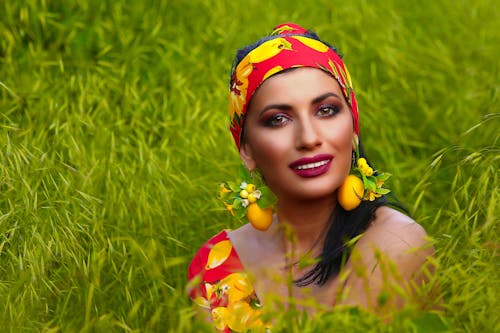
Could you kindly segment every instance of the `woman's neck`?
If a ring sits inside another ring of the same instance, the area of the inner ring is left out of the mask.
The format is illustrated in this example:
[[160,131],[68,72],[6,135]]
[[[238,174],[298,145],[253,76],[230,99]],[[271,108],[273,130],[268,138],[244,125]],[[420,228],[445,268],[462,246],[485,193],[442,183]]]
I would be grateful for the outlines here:
[[302,201],[289,200],[285,201],[281,200],[277,205],[279,222],[286,235],[284,236],[285,252],[289,254],[292,248],[294,253],[299,257],[309,254],[313,256],[319,255],[323,245],[326,234],[329,218],[336,203],[336,199],[332,196],[320,200]]

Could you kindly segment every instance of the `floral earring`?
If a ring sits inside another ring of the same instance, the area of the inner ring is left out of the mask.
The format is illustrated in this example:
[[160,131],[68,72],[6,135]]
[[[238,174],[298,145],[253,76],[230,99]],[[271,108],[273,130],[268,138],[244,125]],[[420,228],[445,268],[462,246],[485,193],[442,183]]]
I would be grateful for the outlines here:
[[350,173],[346,178],[344,182],[339,188],[337,192],[337,198],[338,202],[346,211],[350,211],[356,208],[360,205],[362,200],[366,200],[373,201],[377,198],[391,191],[382,187],[384,183],[392,174],[384,173],[374,170],[368,164],[365,158],[360,157],[359,148],[356,142],[354,142],[355,150],[353,153],[353,161]]
[[240,175],[242,180],[238,183],[230,182],[224,182],[220,184],[219,198],[223,201],[225,208],[234,216],[241,220],[245,215],[247,219],[254,228],[261,231],[267,230],[272,223],[273,217],[273,206],[276,200],[274,195],[264,184],[261,177],[257,175],[254,176],[253,171],[248,171],[242,164],[240,167]]

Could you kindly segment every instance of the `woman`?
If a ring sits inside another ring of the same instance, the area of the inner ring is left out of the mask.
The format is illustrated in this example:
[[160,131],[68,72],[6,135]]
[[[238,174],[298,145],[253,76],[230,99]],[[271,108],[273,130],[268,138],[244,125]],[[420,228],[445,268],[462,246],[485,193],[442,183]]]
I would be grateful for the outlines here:
[[194,301],[209,310],[217,328],[229,332],[265,326],[260,317],[261,307],[267,308],[278,302],[301,307],[309,311],[343,305],[351,305],[376,310],[401,307],[408,298],[395,290],[404,290],[406,295],[424,281],[424,264],[433,251],[427,243],[425,231],[408,216],[387,206],[383,182],[388,176],[373,170],[364,157],[359,140],[358,108],[348,71],[334,48],[323,42],[313,33],[289,22],[276,27],[272,34],[238,52],[232,72],[230,86],[230,100],[231,130],[243,162],[250,172],[258,172],[276,197],[273,216],[258,207],[269,194],[247,181],[235,186],[222,186],[222,193],[232,195],[226,206],[233,212],[235,205],[248,210],[247,215],[251,222],[233,231],[225,230],[208,241],[195,256],[189,268],[190,294]]

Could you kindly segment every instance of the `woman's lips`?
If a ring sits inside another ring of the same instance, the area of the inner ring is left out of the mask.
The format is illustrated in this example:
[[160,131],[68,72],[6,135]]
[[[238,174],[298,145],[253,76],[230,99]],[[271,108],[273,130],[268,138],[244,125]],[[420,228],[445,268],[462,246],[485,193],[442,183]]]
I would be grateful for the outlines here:
[[321,154],[313,157],[302,158],[291,163],[289,166],[296,174],[302,177],[307,178],[315,177],[323,174],[328,171],[332,160],[334,155],[326,154]]

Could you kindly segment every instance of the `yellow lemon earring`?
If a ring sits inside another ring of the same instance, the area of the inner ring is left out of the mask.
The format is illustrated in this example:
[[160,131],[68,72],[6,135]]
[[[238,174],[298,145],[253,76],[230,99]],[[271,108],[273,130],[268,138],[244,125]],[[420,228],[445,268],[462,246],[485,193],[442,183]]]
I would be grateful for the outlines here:
[[262,180],[255,177],[248,172],[245,167],[241,166],[240,173],[243,179],[240,183],[224,182],[220,184],[220,193],[219,197],[223,202],[226,209],[230,211],[232,215],[240,219],[245,217],[256,230],[264,231],[268,229],[272,223],[273,219],[273,211],[272,207],[275,201],[273,193],[263,184]]
[[377,198],[390,192],[390,190],[383,187],[384,183],[391,175],[388,173],[384,173],[375,170],[370,166],[365,158],[359,156],[359,148],[356,142],[354,142],[356,149],[353,155],[353,165],[351,168],[350,173],[346,178],[344,182],[337,191],[337,202],[347,211],[353,210],[359,206],[363,200],[373,201]]
[[346,178],[343,184],[339,188],[337,194],[337,198],[338,202],[347,212],[356,208],[360,205],[364,195],[364,185],[362,180],[355,175],[351,174],[346,177]]

